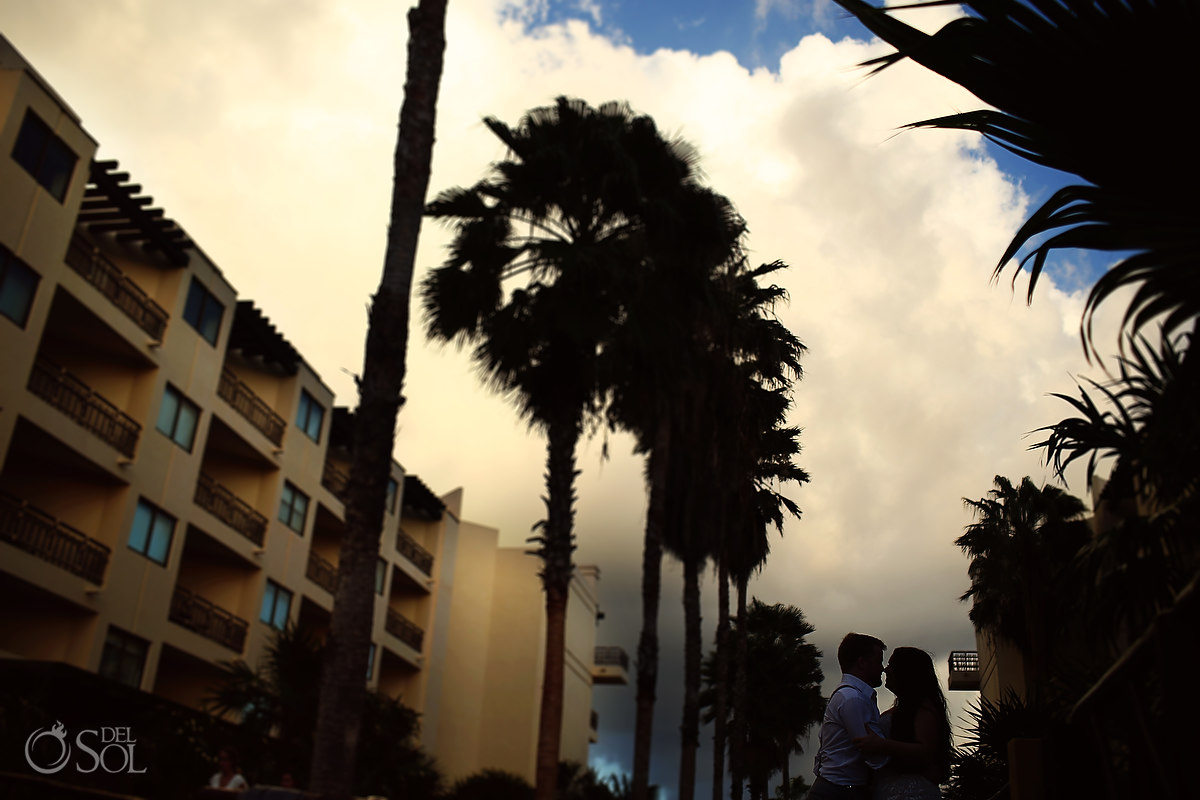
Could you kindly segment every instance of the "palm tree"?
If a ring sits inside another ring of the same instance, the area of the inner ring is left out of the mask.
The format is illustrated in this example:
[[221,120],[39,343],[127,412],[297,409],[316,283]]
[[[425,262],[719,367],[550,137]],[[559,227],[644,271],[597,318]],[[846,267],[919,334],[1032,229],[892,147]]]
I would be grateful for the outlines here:
[[[788,764],[792,752],[800,752],[801,742],[813,724],[819,722],[825,708],[820,688],[823,677],[820,665],[821,651],[804,639],[814,631],[799,608],[779,604],[768,606],[755,598],[735,627],[746,635],[749,656],[746,663],[747,682],[754,689],[748,694],[746,712],[747,724],[742,730],[752,799],[760,800],[766,797],[767,782],[773,773],[783,771],[785,785],[790,784]],[[705,719],[713,719],[717,712],[715,699],[721,688],[716,670],[717,654],[714,650],[705,661],[706,688],[703,703],[710,710]]]
[[1043,687],[1054,652],[1055,618],[1060,619],[1080,590],[1071,568],[1072,560],[1091,537],[1081,500],[1050,484],[1039,488],[1026,476],[1016,487],[1004,476],[995,476],[995,488],[979,501],[964,499],[966,506],[974,511],[977,518],[955,542],[971,559],[968,571],[972,584],[960,599],[974,601],[969,615],[977,630],[987,630],[1015,644],[1028,659],[1032,680],[1029,684],[1036,689]]
[[[700,572],[707,558],[720,556],[722,535],[752,511],[735,503],[740,488],[757,476],[756,462],[771,431],[780,424],[790,402],[791,376],[799,374],[799,357],[805,347],[769,314],[770,307],[785,294],[779,287],[760,287],[757,280],[785,266],[778,261],[749,270],[740,269],[740,258],[714,277],[712,298],[716,301],[707,318],[698,319],[686,360],[702,380],[684,381],[671,417],[672,445],[668,462],[664,528],[666,547],[683,562],[685,643],[683,737],[679,774],[679,798],[690,799],[695,780],[695,761],[700,732],[701,637],[700,632]],[[767,417],[760,416],[763,397],[772,396]],[[676,349],[673,361],[683,361]]]
[[644,800],[648,796],[650,756],[657,673],[657,620],[664,538],[669,527],[679,525],[677,506],[670,506],[673,485],[677,486],[687,466],[675,451],[685,446],[682,408],[690,402],[692,409],[709,384],[703,363],[713,346],[715,321],[729,313],[729,304],[719,299],[722,291],[714,277],[718,270],[740,267],[741,241],[745,226],[726,198],[695,184],[691,173],[655,206],[645,232],[649,260],[637,275],[638,285],[629,292],[622,321],[604,353],[604,383],[610,392],[609,425],[632,431],[637,441],[637,452],[647,454],[646,476],[649,494],[644,546],[642,591],[643,619],[637,654],[637,690],[632,789],[634,798]]
[[[537,760],[537,800],[553,796],[561,728],[566,605],[572,573],[575,449],[586,420],[600,409],[598,361],[602,344],[611,336],[631,287],[637,286],[649,237],[647,221],[657,218],[664,193],[690,179],[689,154],[662,137],[649,117],[635,116],[627,105],[612,103],[593,109],[581,101],[559,98],[554,106],[530,110],[515,129],[491,117],[484,122],[508,148],[508,158],[494,165],[487,177],[470,188],[444,191],[426,208],[429,215],[452,223],[456,230],[448,261],[425,279],[421,290],[431,339],[473,344],[473,357],[493,389],[511,398],[530,425],[548,435],[546,520],[535,527],[547,613],[546,653]],[[520,277],[525,285],[506,291],[505,282]]]
[[[211,713],[240,718],[235,743],[246,764],[253,764],[257,771],[248,778],[264,783],[271,783],[287,771],[302,785],[309,785],[308,758],[312,752],[324,647],[316,636],[302,628],[291,625],[273,635],[267,646],[262,663],[254,670],[242,659],[223,663],[221,676],[211,687],[203,705]],[[376,693],[367,694],[358,744],[354,788],[357,795],[382,794],[415,798],[433,798],[442,779],[431,760],[422,752],[416,740],[419,729],[418,714],[396,700]]]
[[1168,335],[1200,316],[1200,285],[1195,271],[1200,264],[1200,235],[1194,223],[1200,208],[1194,188],[1200,178],[1200,163],[1190,135],[1161,113],[1177,104],[1177,87],[1171,76],[1194,74],[1189,44],[1200,20],[1200,9],[1191,0],[966,0],[969,13],[928,36],[862,0],[836,0],[897,52],[871,61],[879,70],[907,57],[966,88],[996,110],[971,111],[913,124],[978,131],[999,145],[1038,164],[1078,176],[1084,182],[1058,190],[1022,227],[1000,260],[996,274],[1024,247],[1032,246],[1021,264],[1031,261],[1030,298],[1049,253],[1058,248],[1080,248],[1130,254],[1106,273],[1091,290],[1085,310],[1084,342],[1090,339],[1092,316],[1098,304],[1125,286],[1136,289],[1124,317],[1134,330],[1159,317]]
[[[787,295],[778,285],[761,286],[757,280],[783,268],[782,261],[763,265],[741,278],[736,293],[740,307],[735,335],[743,369],[753,380],[729,383],[742,391],[736,403],[736,442],[726,466],[727,500],[718,557],[720,582],[717,666],[718,676],[729,667],[728,580],[737,582],[737,618],[745,620],[748,579],[764,563],[768,553],[767,528],[772,524],[782,534],[785,511],[800,518],[799,505],[777,491],[785,483],[805,484],[810,476],[792,460],[800,453],[799,429],[781,427],[790,406],[793,382],[803,376],[799,361],[806,347],[768,312]],[[736,634],[733,650],[735,674],[741,677],[733,682],[730,759],[732,796],[739,799],[745,773],[744,754],[747,643],[744,625]],[[718,715],[714,738],[714,798],[723,781],[724,719]],[[725,680],[717,684],[716,706],[725,705]]]
[[372,303],[361,378],[345,517],[346,528],[339,560],[338,590],[335,595],[320,692],[312,757],[312,789],[335,798],[349,797],[353,788],[356,745],[362,717],[373,610],[373,578],[382,527],[387,483],[405,375],[411,283],[423,206],[429,180],[438,93],[443,63],[446,0],[421,0],[408,14],[410,32],[404,100],[401,109],[394,168],[392,205],[382,278]]

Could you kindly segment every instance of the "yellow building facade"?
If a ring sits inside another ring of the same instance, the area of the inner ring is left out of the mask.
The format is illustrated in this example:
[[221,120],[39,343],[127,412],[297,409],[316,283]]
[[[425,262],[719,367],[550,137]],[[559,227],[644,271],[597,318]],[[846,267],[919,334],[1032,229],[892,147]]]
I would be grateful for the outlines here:
[[[0,399],[0,604],[19,613],[0,614],[0,657],[64,662],[196,708],[226,660],[258,663],[274,631],[291,622],[323,633],[330,617],[343,524],[350,418],[318,375],[255,304],[246,300],[177,223],[167,218],[116,161],[95,161],[97,145],[69,107],[9,43],[0,36]],[[462,489],[440,497],[394,461],[380,546],[369,687],[398,698],[422,714],[423,746],[452,781],[485,767],[533,777],[545,618],[536,559],[499,544],[499,531],[461,519]],[[590,701],[594,682],[625,682],[627,663],[605,656],[595,665],[598,569],[580,566],[574,579],[568,617],[567,685],[562,758],[584,762],[596,732]]]

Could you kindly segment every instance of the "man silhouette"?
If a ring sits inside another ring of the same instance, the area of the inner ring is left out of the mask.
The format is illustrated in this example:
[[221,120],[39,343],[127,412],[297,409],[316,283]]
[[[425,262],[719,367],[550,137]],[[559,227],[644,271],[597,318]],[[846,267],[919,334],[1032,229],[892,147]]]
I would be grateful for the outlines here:
[[887,756],[880,754],[864,756],[854,744],[852,739],[869,734],[882,735],[875,688],[882,684],[885,643],[874,637],[853,632],[846,635],[838,649],[838,661],[843,673],[840,683],[829,699],[820,731],[818,751],[815,762],[816,779],[809,795],[810,800],[834,800],[841,797],[856,800],[868,800],[872,770],[882,767],[887,761]]

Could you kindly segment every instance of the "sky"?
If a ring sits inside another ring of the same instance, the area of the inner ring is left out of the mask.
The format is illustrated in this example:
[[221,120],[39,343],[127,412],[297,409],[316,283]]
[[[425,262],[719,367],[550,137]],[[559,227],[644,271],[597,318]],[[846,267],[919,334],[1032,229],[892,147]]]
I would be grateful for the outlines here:
[[[790,493],[804,513],[771,539],[771,558],[750,589],[763,602],[798,605],[817,630],[810,639],[825,652],[826,692],[837,684],[836,645],[850,629],[931,651],[944,679],[949,650],[975,648],[967,607],[956,599],[968,588],[967,561],[952,543],[971,520],[962,499],[983,497],[996,475],[1053,479],[1031,444],[1069,409],[1050,392],[1074,393],[1074,376],[1090,372],[1078,336],[1085,287],[1097,268],[1081,256],[1060,259],[1027,306],[1024,279],[991,281],[992,268],[1018,225],[1053,185],[961,131],[900,131],[906,123],[981,106],[975,97],[907,63],[870,78],[857,64],[886,50],[827,0],[658,1],[451,0],[430,193],[475,182],[505,152],[480,121],[490,114],[515,125],[523,112],[567,93],[594,104],[621,99],[697,146],[708,183],[732,200],[749,223],[752,258],[791,265],[779,280],[791,297],[777,314],[809,347],[789,422],[803,428],[801,463],[813,481]],[[368,301],[381,273],[398,111],[403,93],[407,2],[376,0],[99,0],[0,0],[0,29],[71,106],[100,145],[99,157],[117,159],[220,268],[242,298],[252,298],[346,405],[354,402],[353,374],[360,371]],[[544,445],[502,400],[487,394],[464,353],[428,344],[414,316],[405,404],[399,420],[396,458],[439,494],[465,486],[464,517],[501,530],[502,544],[520,546],[542,513]],[[600,433],[579,448],[578,562],[599,565],[603,611],[596,641],[636,651],[645,495],[640,461],[627,437]],[[652,779],[673,793],[678,767],[682,632],[680,569],[664,565],[660,678]],[[631,771],[634,687],[595,687],[600,742],[591,748],[598,769]],[[444,257],[447,231],[427,222],[418,252],[417,279]],[[715,582],[709,574],[703,586],[706,651],[716,622]],[[711,730],[703,730],[697,797],[709,797]],[[930,30],[953,12],[931,8],[915,20]],[[949,693],[955,718],[973,694]],[[794,768],[809,770],[815,735]],[[1085,495],[1081,474],[1069,473],[1071,491]]]

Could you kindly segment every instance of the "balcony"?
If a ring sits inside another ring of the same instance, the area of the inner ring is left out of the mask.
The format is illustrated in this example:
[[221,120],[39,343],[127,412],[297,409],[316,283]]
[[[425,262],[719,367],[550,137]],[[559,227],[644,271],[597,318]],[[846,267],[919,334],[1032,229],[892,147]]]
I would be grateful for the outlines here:
[[256,545],[262,547],[269,520],[205,473],[201,473],[197,485],[194,501],[199,506],[212,514]]
[[98,289],[108,300],[155,340],[161,342],[169,316],[165,310],[149,297],[117,267],[103,255],[77,236],[71,242],[66,255],[66,264]]
[[948,689],[953,690],[979,691],[980,685],[979,654],[974,651],[951,651],[949,658],[949,670]]
[[41,398],[129,458],[133,458],[140,433],[141,425],[121,411],[77,378],[48,360],[39,358],[34,365],[27,387],[30,392]]
[[177,586],[172,598],[168,617],[170,621],[180,625],[233,651],[239,653],[243,650],[248,623],[238,617],[184,588]]
[[396,550],[405,557],[427,576],[432,576],[433,555],[410,536],[402,530],[397,532]]
[[223,399],[251,424],[277,446],[281,445],[286,422],[230,370],[223,369],[218,386],[218,395]]
[[606,684],[627,685],[629,681],[629,657],[623,648],[611,646],[597,646],[594,651],[592,678],[594,684]]
[[37,557],[97,585],[102,583],[110,555],[108,547],[24,501],[5,492],[0,492],[0,539]]
[[305,573],[308,578],[331,594],[336,594],[338,568],[315,552],[310,552]]
[[385,624],[386,631],[418,652],[421,652],[423,639],[423,630],[398,612],[389,608]]
[[337,497],[344,502],[346,498],[346,492],[349,481],[349,474],[329,461],[326,461],[324,465],[321,484]]

